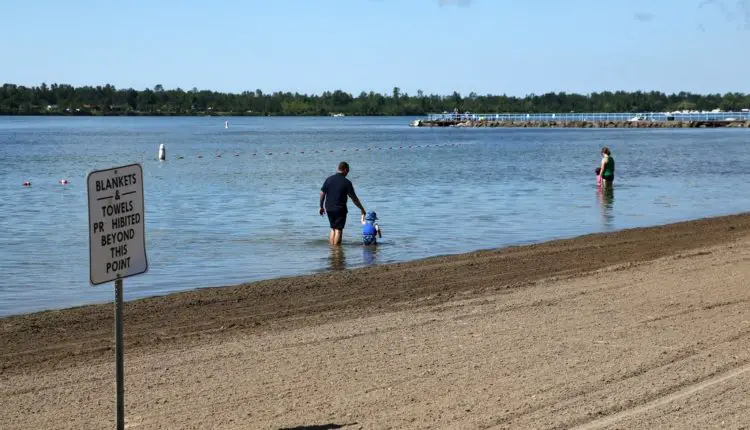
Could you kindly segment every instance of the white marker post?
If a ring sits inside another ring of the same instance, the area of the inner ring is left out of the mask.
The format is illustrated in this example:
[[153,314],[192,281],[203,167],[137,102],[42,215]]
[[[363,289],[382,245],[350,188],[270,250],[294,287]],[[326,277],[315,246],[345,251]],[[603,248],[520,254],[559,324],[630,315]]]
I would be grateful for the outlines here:
[[148,269],[145,246],[143,175],[140,163],[125,166],[92,172],[87,177],[88,190],[90,254],[90,281],[94,286],[115,280],[115,322],[117,406],[116,415],[118,430],[124,429],[124,382],[122,313],[123,299],[123,278],[145,273]]

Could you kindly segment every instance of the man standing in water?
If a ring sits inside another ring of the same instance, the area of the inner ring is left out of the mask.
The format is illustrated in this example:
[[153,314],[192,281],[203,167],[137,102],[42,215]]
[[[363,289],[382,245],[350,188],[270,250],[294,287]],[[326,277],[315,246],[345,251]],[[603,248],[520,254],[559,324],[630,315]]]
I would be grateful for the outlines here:
[[327,213],[331,229],[329,236],[329,245],[340,245],[342,241],[342,234],[345,226],[347,214],[347,197],[351,198],[353,203],[360,209],[363,215],[367,212],[357,197],[352,182],[346,178],[349,172],[349,167],[348,163],[342,161],[338,166],[338,172],[327,178],[321,188],[320,199],[320,207],[319,212],[322,217],[324,213]]

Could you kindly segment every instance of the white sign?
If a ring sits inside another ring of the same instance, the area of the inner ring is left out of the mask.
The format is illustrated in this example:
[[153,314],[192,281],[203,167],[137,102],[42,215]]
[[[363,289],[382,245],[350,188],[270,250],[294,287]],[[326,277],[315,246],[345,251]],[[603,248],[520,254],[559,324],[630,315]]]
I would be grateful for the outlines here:
[[88,188],[90,256],[90,283],[95,285],[144,273],[148,270],[145,246],[143,176],[141,164],[133,164],[125,166],[92,172],[87,177]]

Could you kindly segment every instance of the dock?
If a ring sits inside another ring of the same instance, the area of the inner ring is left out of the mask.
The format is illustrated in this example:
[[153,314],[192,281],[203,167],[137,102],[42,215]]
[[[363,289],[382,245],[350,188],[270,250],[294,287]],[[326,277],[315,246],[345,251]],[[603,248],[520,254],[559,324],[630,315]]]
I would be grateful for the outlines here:
[[738,112],[687,112],[657,113],[653,112],[637,113],[495,113],[486,114],[456,113],[428,114],[426,118],[412,121],[410,125],[416,127],[483,127],[564,128],[714,128],[723,127],[750,128],[750,112],[746,111]]

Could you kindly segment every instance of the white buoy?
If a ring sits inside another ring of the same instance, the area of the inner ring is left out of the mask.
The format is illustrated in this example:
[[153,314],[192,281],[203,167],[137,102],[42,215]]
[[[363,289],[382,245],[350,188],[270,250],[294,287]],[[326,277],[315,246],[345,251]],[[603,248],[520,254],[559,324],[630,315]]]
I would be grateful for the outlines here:
[[160,144],[158,154],[158,160],[164,160],[166,159],[165,146],[164,144]]
[[228,129],[229,125],[229,123],[227,119],[225,122],[225,129]]

